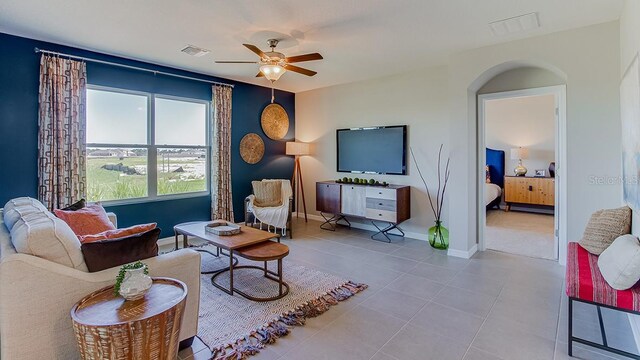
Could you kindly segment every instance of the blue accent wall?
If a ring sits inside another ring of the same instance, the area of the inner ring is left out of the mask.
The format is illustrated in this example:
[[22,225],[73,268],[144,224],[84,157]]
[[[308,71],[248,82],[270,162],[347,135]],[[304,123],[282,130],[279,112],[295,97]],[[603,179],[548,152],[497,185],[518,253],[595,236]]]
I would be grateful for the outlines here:
[[[282,141],[273,141],[263,134],[260,124],[261,111],[271,102],[271,88],[243,83],[74,48],[0,33],[0,208],[11,198],[22,196],[37,197],[38,118],[39,54],[34,53],[34,47],[60,52],[198,78],[234,84],[232,110],[232,184],[235,221],[243,220],[243,199],[251,193],[250,181],[266,178],[291,178],[293,170],[293,158],[284,155],[286,141],[294,140],[295,118],[295,94],[276,90],[276,102],[282,105],[288,113],[290,121],[289,132]],[[211,101],[211,84],[88,62],[87,75],[89,84],[114,87]],[[173,235],[172,225],[186,221],[210,219],[210,196],[173,200],[166,200],[108,207],[108,210],[117,213],[120,227],[156,221],[163,230],[161,237]],[[265,156],[257,165],[246,164],[239,155],[239,144],[242,137],[251,131],[260,134],[265,142]]]

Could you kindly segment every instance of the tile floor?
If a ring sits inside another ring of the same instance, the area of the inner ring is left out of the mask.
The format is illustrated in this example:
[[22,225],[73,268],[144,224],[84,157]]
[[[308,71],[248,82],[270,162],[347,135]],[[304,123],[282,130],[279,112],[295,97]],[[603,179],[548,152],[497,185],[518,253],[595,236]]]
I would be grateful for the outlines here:
[[[292,332],[250,359],[317,359],[372,360],[434,359],[438,360],[459,359],[470,360],[567,359],[567,319],[566,298],[563,294],[564,268],[554,262],[489,251],[477,254],[470,260],[448,257],[444,253],[432,250],[426,242],[408,239],[397,240],[390,244],[371,240],[367,231],[341,228],[334,232],[320,230],[318,221],[296,221],[294,240],[282,240],[292,248],[287,260],[369,284],[369,289],[338,305],[319,317],[308,320],[305,326],[292,328]],[[626,315],[604,309],[604,315],[610,343],[628,351],[637,351]],[[574,309],[575,335],[599,341],[600,337],[595,307],[577,304]],[[209,359],[210,351],[197,340],[192,347],[180,352],[179,359]],[[574,355],[582,359],[619,359],[575,344]]]

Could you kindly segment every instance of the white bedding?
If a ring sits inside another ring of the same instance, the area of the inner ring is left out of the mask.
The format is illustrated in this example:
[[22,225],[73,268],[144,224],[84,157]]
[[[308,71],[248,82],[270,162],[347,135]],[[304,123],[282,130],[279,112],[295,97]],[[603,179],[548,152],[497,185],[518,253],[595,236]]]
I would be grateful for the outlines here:
[[491,183],[485,183],[484,201],[486,206],[490,203],[495,199],[501,196],[502,190],[498,185]]

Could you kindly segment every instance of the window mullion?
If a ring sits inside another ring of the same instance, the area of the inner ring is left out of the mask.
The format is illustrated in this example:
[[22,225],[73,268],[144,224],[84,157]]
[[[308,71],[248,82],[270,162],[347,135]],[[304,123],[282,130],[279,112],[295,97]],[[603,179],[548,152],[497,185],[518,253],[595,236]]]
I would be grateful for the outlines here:
[[148,126],[148,141],[149,145],[148,162],[148,189],[149,197],[153,199],[157,198],[158,194],[157,189],[157,182],[158,178],[157,169],[157,150],[155,142],[155,95],[149,95]]

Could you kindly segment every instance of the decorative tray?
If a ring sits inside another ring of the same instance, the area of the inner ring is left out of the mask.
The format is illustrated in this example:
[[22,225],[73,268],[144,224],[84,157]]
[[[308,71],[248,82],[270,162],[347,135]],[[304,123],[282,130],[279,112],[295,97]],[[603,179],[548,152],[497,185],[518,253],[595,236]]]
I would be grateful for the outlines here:
[[215,220],[205,226],[205,231],[216,235],[223,236],[235,235],[241,232],[241,227],[235,223],[229,222],[222,220]]

